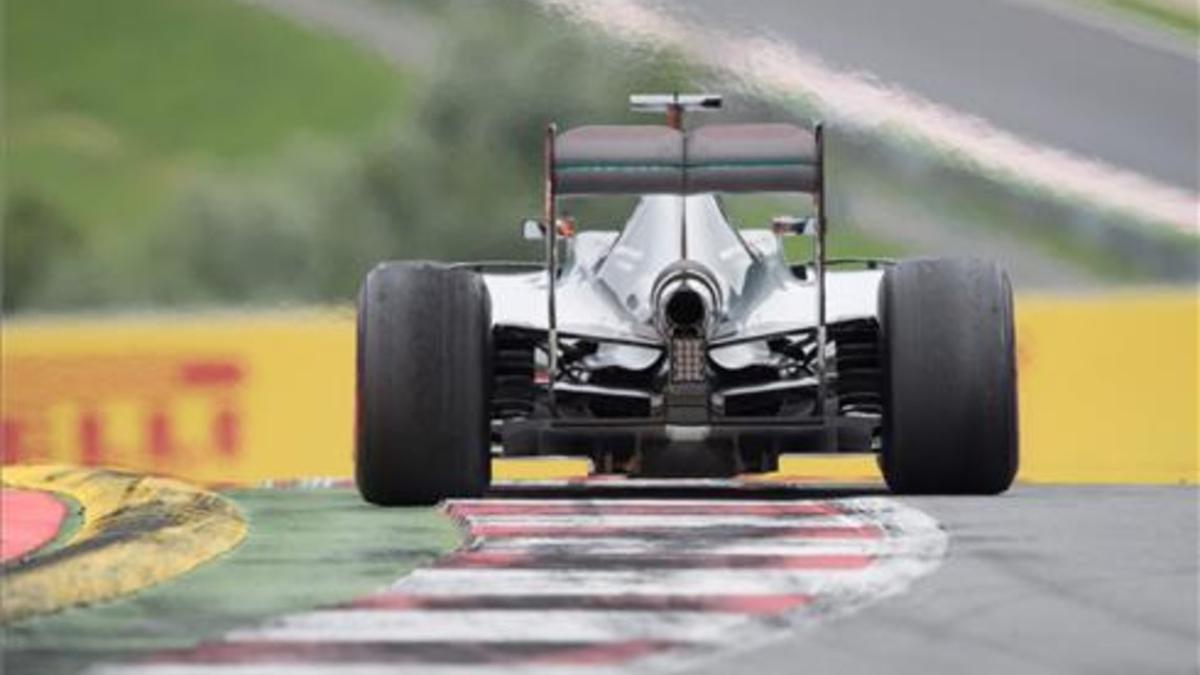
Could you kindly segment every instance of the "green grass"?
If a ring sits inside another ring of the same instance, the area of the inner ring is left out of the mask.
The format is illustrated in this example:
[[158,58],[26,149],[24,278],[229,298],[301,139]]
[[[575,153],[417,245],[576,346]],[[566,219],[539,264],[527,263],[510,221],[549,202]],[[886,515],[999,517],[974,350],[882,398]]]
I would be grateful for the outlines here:
[[45,544],[38,552],[40,554],[64,547],[76,535],[83,523],[83,508],[80,503],[69,495],[53,492],[54,498],[63,504],[66,509],[66,513],[54,538]]
[[258,167],[267,163],[288,144],[307,137],[345,143],[363,139],[389,121],[406,103],[407,82],[392,66],[340,40],[301,28],[265,11],[231,0],[6,0],[3,19],[5,179],[9,201],[35,202],[83,234],[91,247],[119,236],[152,220],[188,178],[209,167]]
[[1187,34],[1194,38],[1200,35],[1200,14],[1195,5],[1185,6],[1185,3],[1168,0],[1098,0],[1104,4],[1114,9],[1134,15],[1150,23]]
[[311,490],[240,490],[227,494],[239,505],[251,525],[247,539],[231,552],[176,579],[119,600],[24,621],[3,627],[4,665],[16,672],[62,675],[76,673],[96,662],[129,661],[154,650],[189,647],[202,640],[214,640],[231,629],[255,625],[283,613],[299,612],[346,601],[384,587],[417,566],[424,565],[460,544],[461,535],[451,520],[434,508],[384,509],[367,505],[351,490]]
[[[868,234],[851,223],[834,221],[829,224],[826,242],[828,258],[850,257],[883,258],[894,258],[903,256],[909,250],[903,244]],[[730,220],[740,227],[751,228],[769,228],[773,217],[779,215],[807,215],[810,209],[807,201],[799,203],[776,196],[730,196],[723,201]],[[806,236],[791,236],[784,240],[785,257],[793,263],[811,260],[813,239]]]

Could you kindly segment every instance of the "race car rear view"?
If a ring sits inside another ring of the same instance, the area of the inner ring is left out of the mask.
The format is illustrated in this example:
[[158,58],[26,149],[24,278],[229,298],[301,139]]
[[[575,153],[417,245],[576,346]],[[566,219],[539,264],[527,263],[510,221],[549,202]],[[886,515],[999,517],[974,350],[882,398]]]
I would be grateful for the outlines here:
[[[879,260],[826,258],[823,131],[786,124],[713,124],[684,129],[684,112],[721,106],[718,95],[632,96],[634,109],[666,112],[667,125],[604,125],[545,131],[545,213],[524,225],[526,237],[545,240],[545,264],[386,262],[369,271],[358,299],[356,479],[363,498],[378,505],[421,504],[481,494],[488,486],[493,455],[587,455],[598,472],[657,477],[718,477],[773,470],[783,453],[877,453],[888,487],[900,493],[993,494],[1007,490],[1017,470],[1017,403],[1011,287],[1004,271],[988,261],[951,259]],[[777,218],[768,230],[740,229],[729,223],[719,195],[748,191],[811,194],[813,216]],[[575,231],[559,217],[559,199],[582,195],[639,195],[639,201],[621,231]],[[811,261],[789,265],[781,248],[784,234],[813,237]]]

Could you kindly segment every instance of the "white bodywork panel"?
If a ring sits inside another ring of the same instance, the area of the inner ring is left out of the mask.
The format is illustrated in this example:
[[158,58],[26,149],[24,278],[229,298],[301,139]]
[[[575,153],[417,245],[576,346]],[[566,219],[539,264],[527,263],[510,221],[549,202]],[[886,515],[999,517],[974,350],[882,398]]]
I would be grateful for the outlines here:
[[[583,231],[568,241],[567,260],[556,286],[557,328],[563,336],[584,336],[643,344],[650,348],[606,346],[594,358],[632,366],[631,361],[651,363],[663,342],[652,317],[651,281],[675,256],[662,249],[678,238],[670,229],[671,219],[685,202],[680,198],[646,197],[623,231]],[[777,236],[766,230],[731,231],[709,195],[686,197],[690,259],[700,258],[721,282],[724,301],[709,342],[777,334],[817,325],[816,284],[811,269],[804,281],[793,275],[785,262]],[[491,295],[493,324],[540,330],[548,329],[547,275],[543,272],[483,274]],[[878,289],[883,272],[876,270],[829,271],[826,275],[826,324],[876,317]],[[712,348],[711,356],[726,367],[738,367],[762,360],[768,354],[764,345],[751,343]],[[637,221],[653,215],[653,223]],[[736,271],[737,279],[723,278]],[[652,247],[648,253],[638,249]]]
[[[659,342],[650,322],[637,322],[610,303],[597,302],[596,291],[562,283],[557,290],[558,329],[564,332]],[[485,274],[484,279],[491,293],[493,324],[544,330],[548,328],[547,287],[545,272],[514,274]],[[816,324],[816,291],[814,282],[796,281],[773,293],[756,306],[748,320],[736,325],[736,330],[727,333],[767,334]],[[832,271],[827,274],[827,324],[876,316],[878,287],[882,276],[882,270],[857,270],[853,271]],[[723,329],[718,336],[725,337],[727,332]]]

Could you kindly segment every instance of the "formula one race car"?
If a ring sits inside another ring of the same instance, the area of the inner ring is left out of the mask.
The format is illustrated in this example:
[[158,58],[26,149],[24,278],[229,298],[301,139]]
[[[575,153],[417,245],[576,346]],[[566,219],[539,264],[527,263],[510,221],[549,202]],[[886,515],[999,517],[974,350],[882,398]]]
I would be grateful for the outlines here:
[[[545,264],[382,262],[367,274],[358,299],[356,477],[363,498],[377,504],[420,504],[480,494],[489,486],[491,455],[585,455],[599,472],[651,477],[719,477],[774,470],[782,453],[876,453],[888,487],[900,493],[994,494],[1008,489],[1017,469],[1017,404],[1011,288],[1006,273],[988,261],[941,259],[903,260],[827,259],[823,132],[786,124],[713,124],[684,130],[684,111],[720,107],[719,95],[647,95],[631,97],[634,109],[666,112],[667,125],[584,126],[560,132],[551,124],[545,133],[545,214],[523,224],[527,238],[544,239]],[[725,216],[721,193],[786,192],[813,195],[813,216],[776,218],[769,229],[737,229]],[[560,197],[612,194],[641,196],[622,231],[572,231],[559,216]],[[790,265],[782,255],[782,235],[812,236],[811,261]]]

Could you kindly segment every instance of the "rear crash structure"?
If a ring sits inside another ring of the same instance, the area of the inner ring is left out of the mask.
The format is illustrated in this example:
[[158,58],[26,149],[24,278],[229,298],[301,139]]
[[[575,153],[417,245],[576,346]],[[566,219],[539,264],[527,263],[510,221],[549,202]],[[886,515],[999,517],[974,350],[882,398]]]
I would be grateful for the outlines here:
[[[715,124],[684,129],[684,112],[720,106],[718,96],[633,96],[634,109],[666,112],[667,125],[584,126],[560,132],[552,125],[546,129],[544,214],[525,229],[545,242],[545,264],[387,262],[370,271],[360,290],[358,318],[356,472],[361,495],[378,504],[415,504],[479,494],[489,485],[492,451],[508,455],[586,455],[600,472],[662,477],[706,477],[772,471],[782,453],[875,453],[889,487],[898,492],[991,494],[1007,490],[1017,469],[1017,418],[1011,289],[1005,272],[987,261],[939,259],[893,261],[827,258],[823,130],[786,124]],[[769,230],[738,229],[722,208],[722,193],[790,192],[811,197],[811,216],[776,219]],[[576,195],[638,195],[639,202],[621,231],[570,232],[559,220],[559,201]],[[811,260],[790,265],[783,255],[782,235],[812,236]]]

